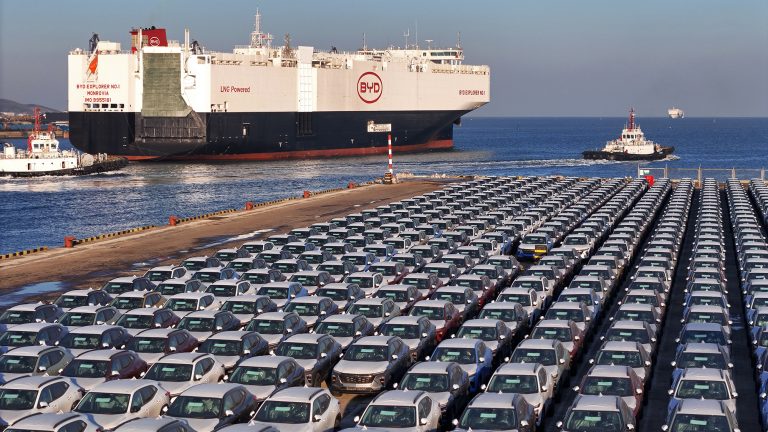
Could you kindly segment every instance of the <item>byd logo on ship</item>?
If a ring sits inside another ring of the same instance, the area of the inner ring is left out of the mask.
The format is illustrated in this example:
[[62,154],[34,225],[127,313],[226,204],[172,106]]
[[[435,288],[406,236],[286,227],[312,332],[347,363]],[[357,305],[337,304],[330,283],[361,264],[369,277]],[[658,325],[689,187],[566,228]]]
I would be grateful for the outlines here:
[[358,95],[362,101],[369,104],[374,103],[380,99],[383,91],[383,86],[381,78],[376,73],[370,72],[366,72],[359,77],[357,84],[357,91]]

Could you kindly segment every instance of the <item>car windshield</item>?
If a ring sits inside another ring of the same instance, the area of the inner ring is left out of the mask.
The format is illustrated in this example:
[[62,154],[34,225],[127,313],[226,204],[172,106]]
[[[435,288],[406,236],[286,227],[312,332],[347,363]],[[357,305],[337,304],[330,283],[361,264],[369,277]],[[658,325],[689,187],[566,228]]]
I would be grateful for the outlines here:
[[730,431],[734,429],[729,423],[727,417],[723,415],[704,415],[682,414],[677,414],[674,418],[670,430],[672,432],[700,432],[723,431]]
[[94,349],[100,347],[101,334],[92,334],[70,333],[62,338],[59,345],[71,349]]
[[644,321],[651,323],[655,322],[655,318],[652,311],[648,311],[626,310],[619,310],[616,314],[614,318],[616,320]]
[[682,379],[677,388],[675,395],[676,398],[708,399],[725,400],[730,398],[724,381]]
[[[687,323],[714,323],[724,325],[728,324],[723,314],[718,313],[690,312],[687,317]],[[768,298],[762,301],[768,305]]]
[[479,339],[486,341],[495,341],[497,337],[497,333],[495,325],[491,327],[485,326],[469,326],[463,325],[458,331],[456,337],[460,338]]
[[[588,304],[588,305],[593,303],[592,298],[590,294],[567,294],[567,289],[564,293],[559,296],[557,301],[573,302],[576,303],[582,302]],[[628,298],[625,302],[629,302]]]
[[414,257],[406,256],[397,256],[397,255],[391,260],[394,262],[400,262],[407,266],[412,266],[416,265],[416,261]]
[[105,393],[87,392],[79,403],[75,411],[83,413],[94,414],[119,414],[126,413],[128,409],[128,405],[130,398],[130,394]]
[[468,430],[474,429],[481,430],[508,430],[517,429],[517,421],[516,410],[509,408],[496,408],[470,407],[465,410],[459,423],[460,428]]
[[387,298],[391,299],[395,302],[408,302],[412,300],[412,297],[409,296],[409,292],[406,290],[384,289],[379,289],[374,296],[378,298]]
[[144,329],[149,328],[153,326],[154,319],[154,315],[134,314],[127,314],[122,316],[116,321],[116,325],[118,325],[128,329]]
[[129,282],[111,282],[104,285],[103,290],[104,291],[111,294],[121,294],[126,292],[133,291],[133,283]]
[[273,266],[272,268],[279,270],[284,273],[294,273],[298,271],[298,263],[276,262]]
[[451,270],[449,267],[425,267],[424,271],[430,273],[436,274],[438,277],[443,278],[447,278],[452,277]]
[[554,339],[558,340],[562,342],[572,342],[573,338],[570,327],[536,326],[531,334],[531,339]]
[[229,267],[234,269],[238,271],[238,272],[242,271],[246,271],[252,269],[253,267],[253,263],[249,260],[244,260],[242,261],[233,261],[229,263]]
[[130,339],[126,346],[127,349],[141,353],[163,353],[165,349],[166,339],[164,338],[135,337],[134,337]]
[[486,262],[490,265],[498,265],[506,269],[510,269],[512,268],[512,264],[511,260],[503,259],[490,259]]
[[324,289],[317,290],[317,296],[327,297],[335,301],[347,301],[350,297],[349,293],[347,289],[328,288]]
[[474,268],[471,273],[477,275],[483,275],[487,276],[492,279],[496,279],[498,275],[497,271],[494,269],[478,268]]
[[82,306],[88,306],[88,297],[84,295],[61,295],[55,302],[55,304],[62,308],[68,308],[66,309]]
[[186,268],[187,270],[192,271],[196,271],[205,268],[206,263],[202,260],[187,260],[182,263],[182,266]]
[[171,278],[172,274],[170,270],[162,271],[155,270],[153,271],[149,271],[144,275],[151,281],[156,282],[160,282]]
[[346,252],[345,247],[346,246],[340,245],[323,245],[322,249],[331,253],[332,254],[337,255],[341,255],[345,253]]
[[340,275],[344,273],[344,268],[343,264],[320,264],[315,268],[319,271],[325,271],[332,275]]
[[388,336],[397,336],[403,339],[420,339],[419,329],[419,325],[403,325],[388,323],[381,326],[379,330],[380,334]]
[[0,357],[0,373],[29,373],[33,372],[37,361],[37,357],[31,356],[16,356],[7,354]]
[[406,406],[388,405],[384,406],[370,405],[365,412],[358,426],[385,428],[407,428],[416,426],[416,409],[412,406]]
[[411,311],[410,316],[424,316],[431,320],[445,320],[445,312],[443,306],[415,306]]
[[290,357],[297,359],[313,359],[317,358],[317,344],[307,343],[298,343],[282,342],[277,347],[275,351],[277,355]]
[[413,277],[411,278],[405,278],[402,283],[404,284],[416,286],[418,290],[419,289],[427,289],[431,288],[430,286],[430,282],[428,278],[421,278]]
[[577,236],[568,236],[563,243],[565,245],[585,245],[589,242],[588,241],[585,237]]
[[236,296],[238,292],[237,290],[237,286],[233,285],[219,285],[215,284],[208,287],[206,292],[210,293],[217,297],[232,297]]
[[564,429],[582,432],[620,432],[624,430],[624,426],[619,411],[614,411],[609,412],[605,411],[572,410],[566,418]]
[[266,400],[255,415],[254,420],[262,422],[285,424],[302,424],[309,423],[309,418],[310,404],[302,402],[293,402],[274,400]]
[[235,252],[225,252],[221,251],[223,252],[217,252],[214,256],[219,259],[223,261],[230,261],[237,258],[237,253]]
[[488,385],[487,392],[492,393],[496,392],[507,393],[517,393],[526,394],[539,393],[539,388],[536,376],[534,375],[494,375],[491,379]]
[[638,342],[642,344],[650,342],[650,337],[648,333],[645,329],[633,329],[613,328],[609,328],[606,335],[606,340],[611,341],[621,341]]
[[303,275],[293,275],[290,280],[292,282],[297,282],[303,285],[310,286],[317,285],[317,276]]
[[549,366],[556,365],[557,361],[554,349],[534,349],[518,348],[514,350],[509,363],[540,363],[545,366]]
[[75,327],[86,326],[94,324],[95,317],[95,313],[89,313],[67,312],[58,321],[61,325],[66,326]]
[[256,302],[252,301],[239,301],[231,300],[226,302],[221,306],[220,310],[229,311],[235,314],[257,314],[257,309]]
[[208,332],[213,331],[214,325],[214,318],[190,317],[184,317],[179,323],[177,327],[181,329],[185,329],[191,332]]
[[240,366],[233,371],[228,381],[228,382],[238,384],[258,386],[269,386],[276,385],[277,379],[276,369],[268,367],[250,367]]
[[164,308],[169,309],[173,311],[185,312],[189,312],[197,310],[198,305],[198,301],[195,299],[170,299],[164,306]]
[[91,378],[101,378],[106,377],[108,369],[110,368],[110,361],[91,360],[81,359],[75,359],[64,368],[61,375],[70,377]]
[[263,295],[267,296],[272,299],[287,299],[289,295],[289,288],[278,287],[264,286],[258,290],[258,295]]
[[175,283],[162,283],[157,286],[157,290],[161,294],[165,296],[170,296],[183,293],[187,287],[185,284]]
[[37,390],[5,389],[0,389],[0,410],[26,410],[33,409],[38,394]]
[[349,276],[344,282],[358,284],[362,288],[374,288],[374,282],[373,277],[367,276]]
[[596,364],[601,365],[614,365],[627,366],[635,368],[643,366],[643,363],[640,352],[634,351],[599,351],[596,361]]
[[230,340],[210,338],[201,343],[201,344],[197,351],[216,355],[233,356],[239,356],[242,352],[241,347],[243,343],[239,340]]
[[37,336],[37,332],[9,331],[8,331],[0,336],[0,346],[23,346],[36,345],[35,341]]
[[539,291],[543,291],[543,286],[541,281],[515,281],[512,287],[517,288],[534,289],[532,290]]
[[[546,319],[565,320],[572,320],[576,322],[583,322],[585,319],[583,311],[581,308],[574,309],[558,308],[553,307],[548,310],[545,316]],[[626,318],[620,318],[623,319],[628,319]]]
[[686,330],[684,333],[680,343],[697,343],[701,342],[708,343],[713,343],[721,345],[726,345],[725,335],[721,331],[698,331]]
[[459,286],[471,288],[471,289],[476,291],[483,290],[485,287],[482,280],[476,280],[458,279],[454,284]]
[[147,372],[143,378],[153,380],[160,381],[179,382],[190,381],[192,377],[192,364],[155,363]]
[[599,377],[589,376],[585,378],[583,386],[581,388],[581,393],[587,395],[604,395],[621,396],[621,397],[634,395],[633,394],[630,378],[606,377]]
[[382,306],[378,305],[353,304],[350,308],[348,313],[353,314],[357,314],[362,315],[368,318],[381,318],[383,315],[382,310]]
[[531,306],[531,299],[529,294],[520,293],[520,294],[509,293],[505,294],[503,293],[499,296],[498,301],[501,302],[518,303],[524,306]]
[[6,310],[0,317],[0,323],[13,325],[16,324],[22,324],[35,322],[35,311]]
[[264,284],[272,282],[269,273],[263,272],[258,273],[245,273],[241,279],[249,282],[253,284]]
[[222,417],[221,408],[222,400],[217,398],[209,397],[186,396],[182,395],[176,398],[170,405],[167,412],[167,416],[186,418],[211,419]]
[[653,295],[627,295],[625,302],[627,304],[648,304],[654,306],[658,306],[658,298]]
[[[521,243],[528,244],[546,244],[548,240],[548,237],[544,235],[526,235],[521,242]],[[582,244],[584,243],[579,243]]]
[[207,283],[215,282],[221,279],[221,273],[213,271],[213,272],[209,271],[207,272],[198,271],[194,273],[193,278]]
[[110,305],[118,309],[125,309],[127,310],[144,307],[144,299],[140,297],[133,297],[129,298],[116,298]]
[[316,334],[327,334],[334,337],[354,337],[354,324],[350,322],[320,322],[317,326],[315,330]]
[[283,320],[261,320],[257,319],[253,320],[247,325],[246,330],[251,331],[255,331],[261,334],[283,334],[285,328]]
[[507,308],[489,308],[485,307],[479,314],[478,318],[483,319],[497,319],[506,322],[512,322],[517,321],[517,313],[513,307]]
[[677,368],[702,368],[727,369],[727,366],[723,357],[720,353],[705,353],[685,352],[680,355],[676,365]]
[[369,262],[368,261],[367,257],[364,255],[345,255],[342,260],[350,262],[355,265],[365,265]]
[[383,362],[388,360],[387,355],[388,347],[385,345],[351,345],[348,349],[343,358],[344,360],[353,361],[362,361]]
[[446,362],[456,362],[460,364],[473,364],[477,361],[475,349],[473,348],[464,348],[442,347],[438,346],[433,353],[430,360]]
[[449,382],[447,374],[408,373],[403,378],[401,388],[409,390],[422,390],[428,392],[445,392],[449,391]]
[[385,265],[374,265],[370,267],[370,271],[381,273],[383,275],[388,276],[392,276],[397,275],[397,269],[395,266]]
[[284,307],[284,312],[294,312],[301,316],[319,316],[319,304],[315,303],[293,302]]
[[457,305],[463,305],[466,301],[466,297],[465,293],[461,292],[455,293],[457,292],[453,292],[437,291],[433,296],[434,299],[437,300],[447,301]]

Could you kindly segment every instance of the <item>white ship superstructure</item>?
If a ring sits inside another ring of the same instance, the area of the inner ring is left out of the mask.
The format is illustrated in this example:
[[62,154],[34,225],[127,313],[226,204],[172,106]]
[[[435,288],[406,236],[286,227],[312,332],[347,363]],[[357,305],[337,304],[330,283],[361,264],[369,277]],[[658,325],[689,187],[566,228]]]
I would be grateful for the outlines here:
[[685,115],[683,110],[678,108],[673,107],[667,110],[667,112],[669,117],[673,119],[677,119],[684,118],[684,114]]
[[386,136],[368,132],[367,124],[390,124],[395,147],[405,151],[452,146],[452,126],[462,115],[489,102],[490,72],[487,66],[463,65],[464,53],[460,46],[444,49],[368,49],[345,53],[335,49],[323,53],[310,46],[292,47],[287,37],[282,47],[273,47],[271,35],[262,32],[259,14],[249,45],[235,47],[231,53],[206,51],[186,33],[183,43],[166,40],[165,30],[153,28],[132,30],[132,50],[123,51],[120,43],[94,40],[90,51],[76,49],[69,54],[69,102],[71,141],[81,150],[125,155],[134,159],[162,157],[243,158],[260,159],[386,152]]

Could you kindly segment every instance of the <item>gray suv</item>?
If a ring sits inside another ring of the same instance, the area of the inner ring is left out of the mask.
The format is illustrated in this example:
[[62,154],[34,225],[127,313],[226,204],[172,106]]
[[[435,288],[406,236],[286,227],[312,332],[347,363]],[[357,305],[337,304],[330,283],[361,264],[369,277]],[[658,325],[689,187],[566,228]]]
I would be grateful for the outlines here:
[[330,387],[335,396],[341,393],[377,393],[399,381],[410,365],[409,347],[398,337],[392,336],[368,336],[360,339],[351,345],[344,354],[341,360],[337,363],[332,372]]

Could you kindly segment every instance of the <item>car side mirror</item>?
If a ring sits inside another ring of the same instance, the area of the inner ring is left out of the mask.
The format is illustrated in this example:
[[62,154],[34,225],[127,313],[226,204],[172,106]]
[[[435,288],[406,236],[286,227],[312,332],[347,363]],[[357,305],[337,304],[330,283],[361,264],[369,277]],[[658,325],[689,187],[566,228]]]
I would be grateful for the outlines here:
[[322,416],[318,414],[315,414],[313,417],[313,422],[320,422],[322,420]]
[[540,387],[542,392],[546,392],[548,389],[549,388],[545,385]]
[[628,424],[627,426],[627,430],[631,431],[635,430],[635,426],[632,424]]
[[47,367],[45,366],[39,366],[38,369],[39,372],[45,372],[47,369]]
[[640,395],[643,394],[643,389],[639,388],[636,389],[636,394]]
[[203,375],[201,374],[196,374],[194,377],[195,381],[200,380],[203,378]]
[[556,426],[558,429],[562,429],[563,425],[563,422],[562,421],[558,421],[556,424]]
[[389,312],[385,312],[384,315],[386,317],[388,317],[392,314]]
[[424,426],[425,425],[428,423],[428,419],[423,417],[420,420],[420,425]]
[[394,354],[391,356],[392,360],[396,360],[398,359],[398,355],[396,354]]
[[485,360],[485,357],[480,357],[479,360],[481,363],[485,362],[486,358]]
[[559,363],[562,364],[566,363],[565,362],[565,359],[561,359],[563,358],[559,359]]
[[323,352],[321,353],[320,354],[320,358],[325,358],[327,357],[327,353]]
[[226,417],[229,417],[234,416],[234,412],[231,410],[226,410],[224,414],[225,414]]
[[664,432],[668,431],[669,427],[669,426],[665,424],[666,425],[662,425],[661,430]]
[[205,309],[205,308],[204,306],[200,306],[196,309],[200,311],[201,311]]
[[287,379],[283,377],[284,378],[280,378],[280,380],[279,380],[281,384],[285,384],[287,381]]
[[354,422],[357,423],[360,421],[361,417],[358,415],[357,417],[356,415],[353,419]]
[[293,331],[293,329],[289,328],[287,330],[286,328],[286,333],[292,333]]
[[38,405],[39,408],[47,408],[49,405],[49,403],[45,401],[41,401]]
[[110,375],[113,377],[118,376],[120,375],[119,371],[116,370],[112,370]]

